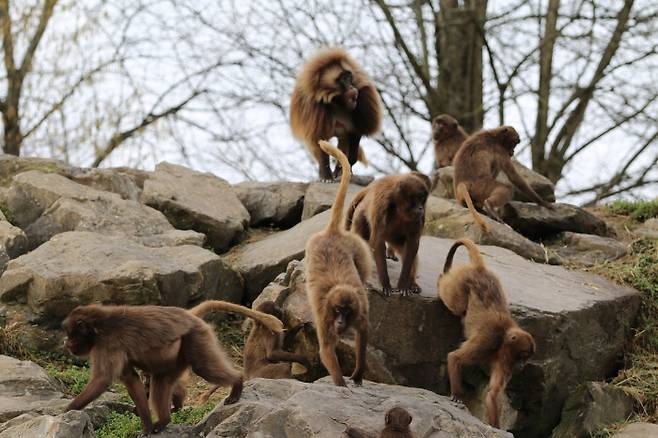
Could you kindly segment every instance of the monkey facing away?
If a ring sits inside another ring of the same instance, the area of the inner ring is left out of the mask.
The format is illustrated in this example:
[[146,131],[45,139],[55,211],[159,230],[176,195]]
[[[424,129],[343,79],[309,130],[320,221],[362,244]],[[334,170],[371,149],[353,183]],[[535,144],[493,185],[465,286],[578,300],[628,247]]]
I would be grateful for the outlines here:
[[347,232],[343,227],[343,210],[351,172],[347,158],[341,151],[323,140],[320,145],[323,150],[335,157],[343,168],[340,185],[331,212],[331,218],[326,228],[312,236],[307,242],[305,252],[306,274],[306,291],[314,315],[320,351],[320,359],[330,374],[334,383],[340,386],[346,386],[335,351],[340,336],[352,328],[355,332],[356,365],[351,377],[355,384],[361,384],[364,371],[368,330],[369,303],[364,284],[370,274],[372,265],[370,251],[366,242],[354,233]]
[[[225,311],[251,317],[266,325],[278,334],[283,331],[283,324],[273,316],[254,311],[245,307],[221,301],[206,301],[189,310],[174,307],[154,306],[117,306],[89,305],[76,307],[61,324],[67,335],[66,346],[74,355],[89,356],[91,364],[91,377],[86,387],[68,405],[67,410],[80,410],[108,389],[115,379],[119,378],[126,386],[128,393],[135,403],[137,412],[141,420],[143,430],[146,434],[163,430],[170,421],[172,394],[181,377],[190,366],[192,371],[211,383],[232,386],[230,394],[225,400],[225,404],[235,403],[240,398],[243,382],[241,373],[236,371],[219,344],[212,328],[201,319],[202,315],[214,310]],[[135,369],[140,369],[150,374],[150,400],[147,399],[145,389]],[[149,411],[149,400],[154,408],[158,421],[153,425]]]
[[442,114],[433,118],[432,123],[432,137],[434,144],[436,167],[440,168],[453,165],[453,160],[460,147],[469,136],[459,124],[458,121],[448,114]]
[[[414,438],[415,435],[412,433],[409,426],[413,418],[408,411],[401,407],[394,407],[387,412],[385,418],[385,426],[379,435],[379,438]],[[374,436],[356,428],[349,427],[345,432],[349,438],[371,438]]]
[[341,168],[337,162],[333,175],[330,168],[329,157],[318,145],[319,140],[328,140],[335,135],[338,139],[338,148],[347,155],[351,167],[357,160],[366,163],[365,157],[359,145],[361,137],[375,134],[379,130],[381,121],[381,105],[379,95],[374,84],[356,62],[341,48],[326,48],[319,51],[304,64],[297,78],[291,98],[290,121],[294,136],[303,141],[319,165],[319,178],[323,181],[330,181],[340,176]]
[[499,210],[512,199],[513,191],[511,187],[495,180],[501,169],[516,187],[536,203],[552,210],[552,205],[541,198],[515,169],[511,159],[514,154],[514,148],[521,141],[517,132],[512,126],[502,126],[494,129],[480,131],[470,136],[464,143],[453,160],[454,170],[454,188],[456,199],[462,206],[465,202],[475,220],[485,232],[489,232],[489,227],[476,211],[476,207],[481,208],[491,217],[502,223]]
[[425,206],[431,186],[431,180],[422,173],[412,172],[408,174],[386,176],[375,181],[358,193],[353,200],[348,211],[348,228],[368,241],[373,251],[379,279],[385,295],[390,295],[392,289],[385,258],[393,258],[396,252],[401,255],[402,261],[401,271],[397,286],[398,290],[404,295],[422,292],[416,281],[417,253],[425,219]]
[[[486,396],[486,410],[489,423],[495,427],[499,427],[499,417],[497,399],[500,392],[504,390],[516,365],[524,365],[535,353],[535,343],[532,335],[519,327],[510,315],[506,296],[498,279],[485,265],[476,245],[470,239],[460,239],[453,244],[448,253],[443,271],[438,280],[438,295],[451,312],[462,317],[464,328],[465,340],[458,349],[448,354],[447,363],[452,398],[459,401],[461,388],[461,366],[487,362],[491,367],[491,373],[488,392]],[[470,264],[451,268],[453,257],[458,247],[463,245],[468,249]]]

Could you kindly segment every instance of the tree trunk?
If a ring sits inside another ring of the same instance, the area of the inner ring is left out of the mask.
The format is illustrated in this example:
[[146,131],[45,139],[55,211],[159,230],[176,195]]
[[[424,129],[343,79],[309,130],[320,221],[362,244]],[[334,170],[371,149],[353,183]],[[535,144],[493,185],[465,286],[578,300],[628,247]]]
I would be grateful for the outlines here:
[[12,104],[8,104],[2,115],[4,128],[4,148],[3,146],[4,153],[17,156],[20,155],[20,149],[22,141],[22,134],[20,128],[18,112],[18,107]]
[[437,113],[448,113],[457,119],[467,132],[472,132],[481,128],[483,121],[483,99],[482,95],[483,85],[482,62],[483,40],[483,24],[486,17],[487,0],[467,0],[460,6],[458,2],[442,1],[438,23],[439,71],[438,87],[439,99]]

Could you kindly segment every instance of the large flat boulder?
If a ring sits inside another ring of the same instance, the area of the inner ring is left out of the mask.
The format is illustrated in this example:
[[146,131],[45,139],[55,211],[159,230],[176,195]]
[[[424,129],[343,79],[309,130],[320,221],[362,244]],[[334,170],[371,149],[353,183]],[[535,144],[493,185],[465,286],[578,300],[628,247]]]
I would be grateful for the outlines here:
[[267,182],[247,181],[233,186],[234,191],[251,216],[250,225],[254,227],[266,226],[287,229],[299,223],[301,219],[305,193],[308,186],[308,183],[278,182]]
[[0,275],[4,270],[9,260],[17,257],[27,251],[28,247],[28,239],[24,232],[19,228],[14,226],[9,222],[5,218],[0,210]]
[[188,245],[173,247],[151,248],[121,237],[87,232],[66,232],[58,235],[37,249],[10,262],[0,280],[0,301],[27,304],[38,320],[52,320],[57,323],[76,306],[93,302],[125,304],[155,304],[185,306],[203,299],[225,299],[239,303],[242,297],[242,281],[238,274],[225,265],[217,255],[198,246]]
[[0,424],[25,413],[53,413],[62,410],[68,402],[64,395],[62,386],[52,378],[40,367],[32,362],[19,360],[8,356],[0,355]]
[[658,424],[647,423],[643,422],[637,422],[625,426],[618,432],[613,435],[612,438],[646,438],[658,436]]
[[549,247],[559,255],[565,262],[580,264],[586,266],[591,266],[608,261],[612,261],[627,255],[627,247],[624,243],[612,238],[588,234],[566,232],[562,232],[557,235],[555,239],[549,243]]
[[144,183],[142,202],[162,212],[176,228],[195,230],[206,235],[210,246],[217,252],[224,252],[232,245],[240,241],[244,236],[250,220],[249,214],[236,195],[228,182],[212,174],[197,172],[184,167],[168,163],[160,163]]
[[[517,171],[528,183],[538,195],[547,201],[552,202],[556,200],[555,193],[555,186],[549,179],[531,170],[515,160],[512,160]],[[434,190],[433,194],[445,198],[454,198],[453,180],[454,176],[454,166],[449,166],[438,169],[432,177]],[[532,201],[524,194],[514,187],[513,199],[519,201]],[[497,181],[513,187],[513,185],[502,171],[497,177]]]
[[62,161],[53,159],[33,157],[21,157],[5,154],[0,154],[0,187],[10,185],[13,177],[20,173],[32,170],[37,170],[46,173],[53,173],[65,176],[70,176],[76,169]]
[[324,379],[311,384],[292,380],[253,379],[246,383],[241,399],[237,404],[226,406],[220,405],[203,420],[197,427],[201,435],[209,438],[224,437],[240,438],[251,437],[277,437],[332,438],[341,437],[348,426],[356,427],[377,436],[383,427],[386,412],[393,407],[399,406],[405,408],[413,417],[410,427],[416,437],[483,438],[512,438],[511,434],[492,428],[482,423],[458,405],[447,398],[422,389],[380,384],[364,381],[363,387],[340,388]]
[[[634,319],[639,305],[639,293],[633,289],[619,286],[593,274],[566,270],[558,266],[533,263],[505,249],[491,246],[480,246],[487,266],[498,275],[509,298],[512,312],[520,325],[532,333],[537,343],[537,354],[521,371],[514,374],[505,394],[501,398],[502,410],[501,423],[504,428],[524,437],[546,437],[559,420],[563,403],[569,394],[577,385],[588,381],[603,380],[615,374],[623,349],[626,329]],[[450,313],[436,295],[436,283],[452,240],[422,237],[419,251],[418,283],[423,290],[421,295],[409,297],[394,296],[383,297],[374,271],[369,285],[370,319],[369,345],[382,359],[397,384],[422,387],[444,394],[450,393],[445,368],[447,354],[458,346],[462,339],[461,320]],[[305,293],[303,264],[297,263],[278,285],[287,326],[293,326],[312,317]],[[464,374],[464,398],[470,410],[479,418],[485,418],[483,402],[488,381],[486,368],[469,367]],[[397,282],[401,263],[388,260],[387,264],[392,282]],[[349,375],[354,358],[349,348],[347,356],[341,356],[344,374]],[[466,250],[460,248],[455,258],[455,264],[467,262]]]
[[[302,215],[302,220],[306,220],[318,214],[331,208],[335,200],[336,194],[339,184],[337,183],[329,183],[315,182],[308,185],[304,199],[304,203]],[[355,195],[365,187],[359,185],[349,184],[346,200],[346,209],[349,204]]]
[[15,176],[6,195],[6,206],[11,213],[14,223],[24,229],[29,239],[31,249],[39,246],[57,234],[68,231],[90,231],[113,235],[124,236],[150,246],[168,246],[189,244],[202,245],[205,238],[202,234],[192,231],[176,230],[159,211],[134,201],[122,199],[119,195],[95,189],[72,181],[58,174],[48,174],[38,171],[28,171]]
[[96,436],[89,416],[84,411],[71,411],[56,415],[43,415],[25,414],[11,421],[6,424],[0,425],[0,438],[19,438],[36,437],[59,438],[95,438]]
[[136,177],[129,173],[123,172],[119,169],[93,168],[91,169],[76,169],[69,178],[76,182],[102,191],[106,191],[116,193],[124,199],[139,201],[141,194],[141,190]]

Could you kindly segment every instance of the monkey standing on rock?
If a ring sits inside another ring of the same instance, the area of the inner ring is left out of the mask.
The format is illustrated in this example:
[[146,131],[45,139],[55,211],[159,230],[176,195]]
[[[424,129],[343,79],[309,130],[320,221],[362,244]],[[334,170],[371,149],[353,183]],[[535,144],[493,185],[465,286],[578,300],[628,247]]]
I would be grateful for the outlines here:
[[[499,427],[499,417],[497,399],[500,392],[504,390],[516,365],[525,363],[534,355],[536,347],[532,335],[519,327],[510,315],[506,296],[498,279],[485,265],[476,245],[470,239],[460,239],[453,244],[448,253],[443,271],[438,280],[438,295],[449,310],[462,318],[466,340],[458,349],[448,354],[447,366],[453,400],[459,400],[461,389],[461,366],[487,362],[492,366],[488,392],[486,396],[486,410],[489,423],[495,427]],[[453,257],[458,247],[464,245],[468,249],[470,264],[451,269]]]
[[[188,368],[207,381],[220,385],[231,385],[232,389],[224,404],[232,404],[240,399],[243,383],[242,373],[235,370],[218,342],[213,329],[201,319],[202,315],[214,310],[225,311],[251,317],[264,324],[271,330],[278,333],[283,332],[283,324],[275,317],[234,304],[221,301],[206,301],[189,310],[175,307],[157,306],[133,306],[89,305],[76,307],[61,324],[67,335],[66,346],[73,355],[89,356],[91,364],[91,377],[85,389],[68,404],[67,411],[82,409],[108,389],[115,379],[119,378],[124,384],[135,405],[142,424],[143,431],[147,434],[163,430],[170,421],[172,393]],[[145,388],[134,368],[139,368],[150,375],[150,400],[146,396]],[[159,420],[153,425],[149,409],[150,401]]]
[[468,137],[457,153],[454,159],[454,188],[456,200],[461,204],[465,203],[476,221],[485,232],[489,232],[489,227],[476,211],[476,206],[483,209],[491,217],[499,222],[504,223],[500,215],[499,210],[512,199],[513,193],[512,188],[495,180],[501,169],[513,184],[527,196],[541,206],[552,209],[552,205],[541,198],[515,169],[511,159],[514,154],[514,148],[521,141],[517,132],[512,126],[502,126],[494,129],[480,131]]
[[418,172],[412,172],[408,174],[386,176],[375,181],[358,193],[353,200],[348,211],[348,228],[369,242],[373,250],[379,278],[385,295],[390,295],[392,289],[385,258],[393,258],[396,252],[402,256],[402,267],[397,286],[402,295],[409,295],[413,293],[420,293],[421,289],[416,282],[417,253],[425,218],[425,206],[432,181],[425,175]]
[[336,385],[346,386],[335,351],[340,336],[352,327],[356,333],[355,345],[356,355],[356,365],[351,377],[355,384],[360,385],[365,368],[365,360],[367,343],[369,303],[364,285],[371,271],[372,265],[370,251],[366,242],[356,234],[345,231],[343,225],[343,210],[351,173],[348,159],[342,152],[325,141],[321,141],[320,146],[325,152],[334,156],[343,168],[340,185],[331,212],[331,217],[326,228],[308,239],[305,250],[306,278],[306,291],[314,315],[320,351],[320,358]]
[[432,137],[434,144],[436,167],[440,168],[453,165],[453,160],[460,147],[469,136],[460,125],[456,119],[447,114],[442,114],[435,117],[432,121]]
[[381,107],[380,98],[375,86],[358,64],[341,48],[326,48],[319,51],[305,63],[299,74],[292,94],[290,110],[290,122],[294,136],[303,141],[319,165],[319,179],[326,182],[340,177],[341,167],[337,163],[332,176],[328,155],[318,144],[319,140],[328,140],[335,135],[338,139],[338,147],[348,158],[350,167],[358,160],[366,163],[365,157],[360,147],[360,137],[374,134],[379,130],[381,121]]

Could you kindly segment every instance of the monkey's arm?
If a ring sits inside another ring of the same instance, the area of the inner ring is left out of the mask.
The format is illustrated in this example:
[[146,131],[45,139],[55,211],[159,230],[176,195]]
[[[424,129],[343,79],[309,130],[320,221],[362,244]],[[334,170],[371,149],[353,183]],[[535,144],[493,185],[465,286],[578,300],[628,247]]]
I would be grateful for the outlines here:
[[75,410],[79,410],[83,408],[102,394],[109,388],[113,381],[111,376],[101,375],[93,375],[88,383],[79,395],[72,400],[67,407],[66,411]]
[[345,431],[346,436],[349,438],[375,438],[375,435],[371,434],[369,434],[366,432],[360,429],[352,427],[348,427]]
[[359,93],[357,101],[357,105],[354,110],[353,119],[355,127],[360,135],[370,135],[374,134],[379,130],[381,121],[381,106],[379,96],[374,86],[369,84],[358,89]]
[[403,295],[407,295],[413,293],[420,293],[420,289],[415,282],[415,280],[412,276],[413,268],[416,258],[419,246],[420,234],[420,229],[417,233],[416,231],[407,235],[405,242],[404,251],[402,257],[402,266],[400,276],[398,282],[398,288]]
[[148,404],[148,399],[145,391],[145,387],[132,367],[126,367],[121,376],[122,381],[126,387],[128,393],[134,402],[137,413],[141,420],[144,432],[148,434],[152,432],[153,427]]
[[540,197],[525,180],[515,169],[511,159],[507,158],[501,161],[501,167],[503,171],[508,177],[509,179],[515,186],[536,203],[552,210],[553,206]]
[[390,295],[392,290],[390,280],[387,269],[386,260],[386,246],[385,241],[378,230],[374,229],[373,228],[371,236],[371,245],[374,250],[374,257],[380,282],[385,295]]
[[366,351],[368,335],[367,320],[360,320],[360,327],[357,327],[356,334],[355,348],[356,352],[356,361],[355,368],[351,377],[351,378],[357,386],[362,384],[362,377],[365,369],[366,355]]
[[486,408],[488,420],[491,426],[499,428],[498,406],[497,401],[499,393],[503,390],[506,384],[507,376],[509,373],[499,359],[492,368],[488,391],[486,397]]

